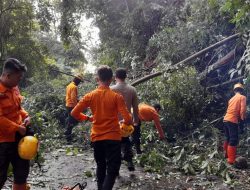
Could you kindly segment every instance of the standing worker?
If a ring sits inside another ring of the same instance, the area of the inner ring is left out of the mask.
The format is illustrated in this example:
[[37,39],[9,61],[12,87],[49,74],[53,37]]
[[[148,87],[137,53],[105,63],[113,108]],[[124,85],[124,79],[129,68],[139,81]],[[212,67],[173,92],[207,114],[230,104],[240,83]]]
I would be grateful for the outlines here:
[[235,95],[229,100],[227,109],[226,114],[223,121],[224,123],[224,127],[225,139],[223,147],[224,147],[225,155],[229,164],[234,164],[236,156],[236,147],[238,143],[238,124],[243,123],[246,117],[246,98],[243,94],[244,88],[242,84],[238,83],[234,85],[234,91]]
[[[123,98],[120,94],[116,93],[109,88],[113,75],[111,68],[107,66],[100,66],[97,71],[98,88],[87,94],[82,98],[72,111],[71,114],[74,118],[80,121],[88,120],[92,121],[91,136],[91,140],[93,144],[94,150],[94,156],[97,166],[96,172],[97,178],[97,182],[98,190],[111,190],[115,182],[116,177],[118,176],[121,163],[121,134],[118,115],[120,113],[124,120],[124,124],[128,125],[132,124],[132,119],[127,109],[125,102]],[[82,111],[87,108],[90,108],[92,112],[93,116],[91,118],[83,114]]]
[[83,80],[83,76],[81,75],[76,75],[73,80],[66,88],[66,102],[67,116],[68,114],[66,121],[66,129],[65,134],[67,142],[69,142],[69,144],[72,140],[72,130],[74,126],[79,122],[73,118],[70,114],[72,110],[76,105],[78,101],[78,86]]
[[[138,107],[139,107],[139,120],[140,118],[139,126],[141,125],[141,121],[154,121],[155,126],[159,134],[159,136],[161,140],[165,139],[164,131],[163,130],[160,123],[159,114],[161,108],[160,104],[154,104],[153,107],[144,103],[140,103]],[[140,146],[140,142],[141,134],[140,127],[137,127],[132,135],[132,141],[136,148],[138,154],[139,153],[141,152]]]
[[[116,85],[112,86],[111,85],[111,89],[121,94],[123,97],[126,103],[127,108],[130,112],[132,107],[133,109],[133,113],[134,127],[137,127],[139,122],[138,113],[138,99],[136,91],[136,89],[130,85],[125,82],[126,76],[127,78],[127,73],[126,69],[122,68],[118,68],[115,73],[115,75]],[[129,137],[123,137],[122,140],[122,144],[123,158],[128,164],[128,169],[129,171],[133,171],[135,170],[134,165],[132,160],[133,156],[132,147]]]
[[20,158],[18,154],[18,143],[15,138],[17,132],[18,133],[23,136],[24,136],[26,132],[26,126],[30,124],[30,118],[25,110],[21,107],[21,103],[22,97],[17,86],[24,74],[27,70],[26,66],[16,59],[12,58],[8,58],[4,63],[3,70],[0,79],[0,188],[1,190],[4,184],[7,179],[7,173],[10,162],[13,167],[14,180],[13,185],[13,190],[26,190],[26,183],[29,172],[29,161]]

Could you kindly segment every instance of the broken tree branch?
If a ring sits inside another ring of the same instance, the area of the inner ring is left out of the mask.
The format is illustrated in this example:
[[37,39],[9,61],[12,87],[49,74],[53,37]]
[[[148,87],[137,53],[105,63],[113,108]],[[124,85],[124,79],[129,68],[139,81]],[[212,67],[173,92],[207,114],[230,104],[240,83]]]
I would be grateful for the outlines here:
[[154,73],[146,76],[131,83],[132,86],[135,86],[153,78],[159,76],[165,72],[171,72],[178,69],[179,67],[183,67],[184,65],[184,63],[186,63],[196,58],[201,55],[205,54],[206,53],[212,49],[216,48],[231,40],[238,38],[240,35],[240,33],[237,33],[222,40],[200,51],[179,62],[174,65],[170,68],[166,69],[166,70]]
[[225,82],[220,84],[214,85],[207,88],[208,89],[216,88],[222,86],[233,83],[238,82],[239,82],[245,77],[243,76],[236,78]]
[[146,81],[150,79],[158,76],[162,74],[162,72],[156,72],[158,73],[154,73],[141,78],[131,83],[132,86],[135,86]]
[[[76,76],[69,73],[64,72],[56,69],[51,68],[50,70],[58,72],[62,74],[68,75],[69,76],[76,77]],[[83,79],[83,81],[91,82],[91,83],[93,82],[87,79]]]
[[64,72],[56,69],[52,69],[52,68],[49,70],[55,71],[59,73],[64,74],[69,76],[76,77],[76,76],[69,73]]

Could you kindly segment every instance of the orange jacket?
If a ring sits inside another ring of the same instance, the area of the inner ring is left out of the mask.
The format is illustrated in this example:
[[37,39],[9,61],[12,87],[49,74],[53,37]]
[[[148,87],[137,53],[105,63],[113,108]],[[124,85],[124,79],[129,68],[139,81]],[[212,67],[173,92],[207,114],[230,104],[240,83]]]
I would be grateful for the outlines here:
[[23,97],[20,94],[18,87],[15,87],[10,89],[6,87],[1,83],[0,84],[0,143],[3,142],[15,142],[15,132],[16,134],[18,128],[22,123],[24,119],[28,116],[28,113],[22,108],[21,107],[21,101]]
[[77,87],[74,82],[71,82],[66,88],[66,107],[75,107],[76,103],[77,105],[78,100],[77,95],[78,97],[78,91]]
[[93,119],[91,133],[91,139],[93,142],[103,140],[121,140],[121,136],[118,117],[118,113],[120,113],[124,119],[124,124],[131,124],[132,118],[127,109],[125,102],[123,98],[120,94],[113,92],[109,87],[105,87],[101,86],[89,93],[84,96],[78,103],[72,111],[71,114],[74,118],[80,121],[87,120],[87,116],[82,113],[82,111],[89,107],[91,110],[93,115]]
[[225,116],[224,117],[224,121],[227,121],[238,124],[239,119],[244,120],[246,116],[246,98],[245,96],[240,94],[241,93],[236,93],[235,96],[234,96],[229,100],[228,105],[227,111]]
[[159,135],[161,139],[165,138],[165,136],[162,128],[160,122],[159,115],[155,109],[154,108],[154,107],[148,105],[143,103],[139,104],[139,116],[140,120],[145,121],[154,121],[156,129],[158,130]]

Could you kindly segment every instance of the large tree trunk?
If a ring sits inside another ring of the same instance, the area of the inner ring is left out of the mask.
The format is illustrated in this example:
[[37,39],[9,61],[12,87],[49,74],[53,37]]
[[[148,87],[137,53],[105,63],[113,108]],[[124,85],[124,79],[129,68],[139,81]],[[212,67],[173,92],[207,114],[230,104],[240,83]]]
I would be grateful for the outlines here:
[[196,53],[181,61],[177,63],[170,68],[167,69],[163,71],[157,72],[146,76],[131,83],[131,85],[135,86],[153,78],[159,76],[165,72],[171,72],[180,68],[188,65],[184,65],[184,63],[186,63],[204,54],[213,49],[218,47],[231,40],[238,38],[240,35],[240,33],[238,33],[223,39],[223,40],[216,43]]
[[135,86],[149,80],[156,77],[162,75],[160,74],[164,74],[161,72],[158,72],[151,74],[141,78],[131,83],[132,86]]
[[199,78],[202,80],[210,73],[215,70],[216,70],[221,67],[226,66],[229,62],[230,64],[230,60],[235,57],[235,53],[236,51],[235,49],[231,51],[225,56],[214,63],[212,65],[208,66],[208,68],[204,70],[204,71],[199,74]]

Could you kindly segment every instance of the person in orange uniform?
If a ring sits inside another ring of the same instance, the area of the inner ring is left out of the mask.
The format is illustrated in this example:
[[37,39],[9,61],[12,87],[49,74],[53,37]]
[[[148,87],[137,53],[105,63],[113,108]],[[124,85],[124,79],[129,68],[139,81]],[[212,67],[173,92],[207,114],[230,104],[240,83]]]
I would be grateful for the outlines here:
[[69,143],[70,142],[72,141],[72,130],[74,126],[78,123],[70,114],[72,110],[76,105],[78,101],[78,85],[83,81],[83,77],[81,75],[77,75],[73,80],[66,88],[66,107],[68,116],[66,120],[66,129],[65,133],[66,139]]
[[238,143],[238,126],[239,122],[243,122],[245,120],[246,114],[246,96],[242,95],[244,88],[242,84],[238,83],[234,85],[234,91],[235,95],[229,100],[227,110],[223,120],[224,124],[224,128],[225,138],[224,145],[223,145],[225,153],[225,157],[227,157],[227,162],[230,164],[234,164],[236,156],[236,147]]
[[17,132],[18,133],[23,136],[24,136],[26,132],[26,126],[30,124],[30,118],[27,112],[21,107],[21,103],[22,97],[17,86],[24,74],[27,70],[26,66],[18,60],[13,58],[8,58],[4,63],[3,70],[0,79],[0,188],[1,190],[4,184],[7,179],[7,171],[10,163],[12,164],[14,177],[13,190],[26,190],[26,183],[29,172],[29,161],[21,159],[18,154],[18,143],[15,138]]
[[[94,151],[94,157],[97,164],[96,174],[97,176],[97,182],[98,190],[111,190],[115,182],[116,177],[118,176],[121,163],[121,133],[120,131],[118,114],[120,113],[123,119],[124,119],[124,123],[128,125],[132,124],[132,118],[126,106],[125,102],[121,94],[116,93],[109,88],[113,75],[111,68],[107,66],[102,66],[98,68],[97,73],[98,88],[87,94],[82,98],[72,111],[71,114],[73,117],[79,121],[89,120],[92,121],[91,136],[91,140],[93,145]],[[87,108],[90,108],[94,117],[89,118],[81,112]]]
[[[163,130],[161,126],[159,116],[159,112],[161,109],[161,108],[160,104],[155,104],[152,106],[148,105],[144,103],[140,103],[138,107],[139,111],[139,117],[140,121],[154,121],[155,126],[159,134],[159,136],[161,140],[165,139],[164,131]],[[141,152],[140,149],[140,138],[141,136],[139,127],[137,127],[132,135],[132,142],[135,146],[138,153],[139,150],[139,154]]]

